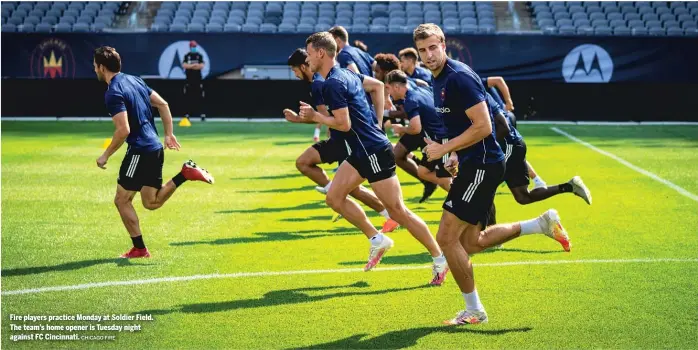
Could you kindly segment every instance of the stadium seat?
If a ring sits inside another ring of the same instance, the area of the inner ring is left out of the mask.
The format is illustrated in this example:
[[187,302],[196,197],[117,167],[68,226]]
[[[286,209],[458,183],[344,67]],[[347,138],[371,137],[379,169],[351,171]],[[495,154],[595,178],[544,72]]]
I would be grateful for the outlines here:
[[175,23],[169,27],[169,31],[172,32],[186,32],[187,28],[187,24]]
[[478,31],[481,33],[493,33],[496,31],[496,27],[494,25],[486,24],[480,24],[482,25],[478,25]]
[[353,32],[362,33],[368,33],[369,31],[369,29],[367,25],[365,24],[357,24],[356,22],[352,25],[353,31]]
[[287,23],[283,23],[278,26],[278,32],[281,33],[292,33],[296,32],[296,27],[292,24]]
[[660,27],[650,27],[649,30],[649,35],[658,36],[662,36],[666,35],[666,32],[664,28]]
[[477,33],[478,31],[478,27],[479,26],[475,25],[468,24],[466,25],[461,26],[461,33],[468,33],[466,34],[473,33]]
[[586,13],[582,12],[580,13],[574,13],[571,15],[571,19],[574,20],[578,20],[582,19],[586,20],[588,19],[588,15]]
[[226,23],[223,28],[224,30],[224,32],[238,32],[242,31],[242,27],[240,24],[232,23]]
[[613,33],[614,35],[627,36],[631,35],[631,29],[626,27],[617,27],[613,28]]
[[57,23],[54,28],[56,32],[71,32],[72,30],[72,25],[68,23]]
[[224,30],[224,28],[222,24],[216,23],[210,23],[205,26],[206,32],[223,32]]
[[684,34],[684,30],[679,27],[670,27],[666,30],[666,34],[669,36],[683,36]]
[[315,28],[314,30],[315,26],[313,24],[305,23],[301,23],[297,25],[296,30],[297,32],[302,33],[310,33],[314,32]]
[[197,33],[201,32],[205,32],[205,25],[200,23],[190,23],[187,27],[187,31],[190,32],[197,32]]
[[641,15],[637,13],[625,13],[624,15],[624,19],[628,21],[633,20],[641,20]]
[[609,25],[608,21],[604,19],[605,20],[600,20],[601,19],[597,20],[593,20],[592,23],[592,27],[608,27]]
[[626,21],[621,19],[617,19],[615,20],[611,20],[609,24],[611,25],[609,26],[613,28],[618,27],[626,27]]
[[594,30],[594,34],[597,35],[612,35],[613,33],[611,28],[609,27],[596,27]]
[[640,20],[632,20],[628,21],[628,26],[631,28],[637,28],[644,27],[644,21]]
[[590,26],[580,26],[576,28],[576,33],[580,35],[593,35],[594,33],[594,29]]
[[571,35],[576,34],[576,30],[573,26],[569,25],[565,25],[563,26],[558,26],[558,33],[561,35]]
[[572,20],[568,19],[561,19],[555,22],[558,27],[564,27],[562,26],[569,27],[570,27],[574,25],[574,23]]
[[573,25],[578,28],[581,27],[591,27],[591,23],[589,20],[585,19],[580,19],[574,21]]
[[597,20],[606,20],[606,18],[605,14],[598,12],[594,13],[591,13],[588,18],[592,21]]
[[[264,23],[259,26],[259,32],[264,33],[276,33],[277,31],[277,26],[273,24],[268,23]],[[243,25],[243,29],[244,31],[244,27]]]
[[[17,26],[13,24],[9,23],[5,23],[7,24],[3,24],[1,29],[3,33],[4,32],[14,32],[17,30]],[[47,31],[50,31],[50,27],[49,30]]]

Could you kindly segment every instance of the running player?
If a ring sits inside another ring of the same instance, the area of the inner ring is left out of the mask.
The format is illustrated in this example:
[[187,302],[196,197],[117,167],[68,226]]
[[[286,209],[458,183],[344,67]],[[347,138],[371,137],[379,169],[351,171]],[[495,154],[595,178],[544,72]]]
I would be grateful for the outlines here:
[[405,228],[427,248],[434,261],[431,284],[439,285],[443,282],[448,269],[440,249],[423,220],[406,208],[403,202],[400,185],[395,173],[396,167],[391,143],[375,122],[366,94],[367,91],[375,101],[374,112],[381,114],[385,89],[383,83],[375,79],[343,69],[334,67],[334,60],[337,50],[336,43],[329,32],[321,32],[311,35],[306,42],[310,69],[326,78],[322,88],[324,102],[333,117],[329,117],[317,112],[309,105],[301,103],[299,116],[305,120],[324,124],[341,132],[350,154],[346,161],[340,165],[326,198],[326,203],[351,223],[362,231],[370,241],[369,259],[364,269],[368,271],[377,265],[386,251],[393,247],[393,240],[382,233],[376,231],[359,205],[346,196],[365,180],[369,181],[374,192],[385,206],[392,218]]
[[[391,127],[395,134],[400,135],[399,141],[395,144],[394,149],[395,158],[397,165],[407,173],[422,182],[424,187],[422,197],[419,202],[421,203],[427,200],[433,193],[436,189],[438,183],[428,181],[419,177],[419,169],[418,162],[422,163],[412,155],[412,152],[422,148],[426,145],[423,138],[418,135],[404,134],[396,133],[403,129],[399,126],[407,117],[403,105],[405,101],[399,100],[394,100],[395,111],[383,111],[391,123],[385,122],[385,128]],[[374,75],[378,80],[385,82],[386,77],[389,72],[400,69],[400,63],[396,55],[381,53],[375,56]],[[431,90],[425,82],[421,87],[414,79],[410,78],[407,85],[414,90],[423,89],[431,93]]]
[[561,193],[573,193],[583,199],[587,204],[591,204],[592,200],[591,193],[578,175],[574,177],[566,183],[561,184],[554,186],[534,189],[529,192],[528,188],[529,182],[529,175],[526,157],[527,148],[523,138],[516,128],[515,129],[511,123],[501,105],[495,100],[491,94],[487,93],[487,102],[494,113],[497,130],[497,140],[505,155],[506,168],[504,176],[504,180],[507,184],[515,199],[518,203],[523,205],[532,203],[543,200]]
[[[516,118],[513,112],[514,107],[509,88],[502,76],[493,76],[491,77],[481,77],[482,82],[490,94],[499,105],[504,107],[504,112],[509,124],[513,126],[513,128],[517,128]],[[543,179],[535,171],[529,162],[527,161],[527,165],[528,171],[534,184],[534,189],[543,188],[547,187],[547,185]]]
[[371,77],[372,77],[372,67],[374,64],[374,59],[365,51],[350,45],[349,42],[349,35],[346,29],[341,26],[335,26],[327,31],[331,34],[336,42],[338,51],[336,59],[341,68],[346,68],[356,73]]
[[93,63],[98,80],[108,83],[108,88],[105,94],[105,102],[116,128],[110,144],[96,162],[98,167],[105,169],[109,158],[126,142],[129,146],[121,164],[114,203],[132,240],[133,247],[120,258],[147,258],[151,256],[144,243],[137,214],[133,206],[132,201],[137,192],[141,192],[141,199],[144,207],[153,210],[160,208],[186,180],[203,181],[213,185],[214,179],[205,169],[200,168],[192,161],[185,162],[180,172],[162,187],[162,169],[164,161],[164,150],[159,138],[151,110],[153,106],[157,108],[162,119],[165,134],[164,141],[168,149],[179,150],[180,145],[173,133],[172,118],[168,103],[156,92],[146,85],[142,79],[121,72],[121,57],[113,47],[103,46],[94,50]]
[[[397,101],[402,99],[406,115],[409,120],[409,127],[393,124],[395,131],[405,135],[401,140],[406,137],[419,137],[422,141],[429,140],[439,143],[447,141],[445,127],[440,117],[436,114],[432,92],[425,89],[415,88],[409,88],[408,77],[403,71],[395,69],[386,75],[385,82],[391,97]],[[451,186],[451,174],[446,170],[445,164],[449,155],[445,155],[440,159],[432,162],[428,161],[424,153],[418,169],[418,174],[421,179],[437,184],[448,192]],[[423,198],[420,203],[427,199]]]
[[415,79],[419,79],[426,82],[431,86],[433,85],[433,77],[430,71],[426,69],[421,67],[417,64],[418,58],[417,50],[411,47],[409,47],[400,51],[398,55],[400,62],[401,69],[411,78]]
[[[304,151],[296,160],[296,167],[300,172],[320,186],[318,190],[326,194],[330,187],[331,182],[322,168],[318,167],[318,164],[330,164],[336,162],[341,164],[349,155],[341,134],[339,131],[330,128],[330,138],[316,143]],[[298,49],[288,58],[288,63],[297,78],[309,83],[311,87],[311,99],[317,111],[329,117],[322,95],[322,87],[324,79],[320,74],[311,72],[307,62],[307,52],[303,49]],[[385,233],[394,231],[400,225],[391,219],[386,209],[374,193],[360,185],[349,194],[383,216],[386,220],[381,231]],[[288,122],[303,123],[300,117],[290,109],[285,109],[284,114]]]
[[485,89],[480,79],[469,66],[448,58],[446,51],[445,36],[437,24],[421,24],[414,30],[413,37],[421,59],[434,75],[434,99],[435,109],[444,122],[450,140],[441,144],[429,141],[425,149],[429,160],[436,160],[451,152],[448,166],[458,162],[458,173],[453,182],[445,203],[437,238],[465,300],[466,308],[453,319],[444,322],[448,324],[470,324],[487,322],[487,315],[476,290],[469,254],[473,254],[523,235],[538,233],[543,233],[561,243],[565,250],[569,250],[569,239],[561,224],[557,212],[551,209],[534,219],[516,223],[502,224],[487,227],[488,217],[497,187],[503,178],[505,169],[504,154],[495,140],[493,126],[493,116],[486,101]]

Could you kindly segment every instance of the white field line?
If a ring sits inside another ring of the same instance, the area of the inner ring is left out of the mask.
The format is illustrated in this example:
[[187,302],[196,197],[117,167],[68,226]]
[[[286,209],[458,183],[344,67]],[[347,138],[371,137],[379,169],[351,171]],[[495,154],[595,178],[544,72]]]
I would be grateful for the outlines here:
[[555,127],[551,127],[551,130],[587,147],[601,154],[613,159],[626,166],[667,186],[673,189],[683,195],[698,202],[698,196],[675,184],[667,180],[662,178],[655,174],[630,163],[627,161],[613,154],[598,148],[574,136]]
[[[170,282],[180,282],[207,279],[229,279],[249,277],[260,277],[294,275],[328,274],[333,273],[364,273],[361,268],[345,269],[307,270],[266,272],[242,272],[227,274],[214,274],[157,278],[134,280],[99,282],[74,285],[33,288],[27,289],[3,291],[2,296],[15,295],[78,290],[107,287],[152,284]],[[498,267],[528,265],[549,265],[572,264],[597,264],[644,263],[698,263],[698,258],[648,258],[646,259],[600,259],[578,260],[565,260],[521,261],[472,264],[476,267]],[[376,272],[426,269],[431,268],[431,265],[423,265],[419,266],[406,266],[379,268],[372,270]]]

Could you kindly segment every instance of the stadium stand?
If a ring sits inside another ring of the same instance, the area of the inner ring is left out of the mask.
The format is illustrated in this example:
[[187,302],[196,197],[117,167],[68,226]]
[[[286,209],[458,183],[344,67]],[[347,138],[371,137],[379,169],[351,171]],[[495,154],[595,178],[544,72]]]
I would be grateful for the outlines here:
[[[261,2],[229,1],[225,2],[207,2],[168,1],[160,3],[148,26],[151,31],[190,32],[308,33],[325,30],[338,23],[354,33],[409,33],[420,23],[431,22],[441,25],[446,33],[494,33],[497,29],[493,2],[454,1],[438,2],[286,2],[277,1]],[[528,2],[530,14],[539,31],[545,34],[576,35],[615,35],[698,36],[698,2],[657,2],[570,1],[566,2]],[[2,32],[77,32],[100,31],[113,25],[121,2],[2,2]]]
[[87,32],[91,31],[98,32],[111,26],[122,3],[117,2],[20,2],[2,2],[1,6],[2,14],[2,32]]
[[[698,2],[620,2],[608,1],[598,2],[529,2],[529,8],[539,28],[546,34],[577,35],[624,35],[683,36],[698,36]],[[571,24],[568,19],[572,20]]]
[[496,30],[493,6],[490,2],[380,2],[286,2],[217,2],[211,6],[191,5],[187,2],[168,1],[162,3],[155,16],[151,30],[156,31],[197,31],[200,27],[192,28],[190,23],[200,23],[204,25],[204,31],[218,30],[221,23],[225,32],[304,33],[329,29],[332,25],[342,25],[352,32],[365,33],[410,33],[419,23],[430,22],[441,24],[448,33],[491,33]]

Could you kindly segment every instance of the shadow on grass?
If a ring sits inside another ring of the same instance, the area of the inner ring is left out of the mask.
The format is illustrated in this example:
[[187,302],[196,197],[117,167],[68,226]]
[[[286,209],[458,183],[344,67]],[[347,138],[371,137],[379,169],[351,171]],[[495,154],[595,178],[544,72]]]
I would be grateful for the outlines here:
[[133,264],[129,259],[114,258],[110,259],[94,259],[70,262],[49,266],[43,266],[19,268],[2,269],[0,272],[1,277],[22,276],[46,273],[68,271],[72,271],[99,265],[110,264],[114,264],[120,267],[131,266],[139,266],[156,265],[154,264],[141,263]]
[[207,241],[195,241],[173,242],[169,244],[172,246],[214,245],[222,245],[246,243],[259,243],[281,241],[288,241],[308,239],[334,236],[357,235],[362,234],[357,228],[337,228],[330,230],[309,230],[290,232],[261,232],[253,233],[254,237],[242,237],[224,238]]
[[373,338],[365,338],[370,335],[365,333],[355,335],[342,339],[326,343],[304,346],[297,349],[398,349],[416,346],[419,339],[434,333],[447,333],[451,334],[462,333],[466,333],[489,336],[498,336],[510,333],[523,333],[533,330],[529,327],[507,329],[489,330],[473,329],[466,326],[438,326],[436,327],[421,327],[390,332],[381,335]]
[[[394,264],[398,265],[419,264],[426,264],[432,262],[432,260],[427,252],[417,254],[394,256],[388,255],[384,256],[381,260],[381,264]],[[362,266],[366,264],[365,260],[361,261],[354,261],[338,262],[339,265],[347,266],[360,265]]]
[[[206,313],[230,311],[242,309],[258,308],[283,305],[315,302],[329,299],[356,296],[364,296],[379,295],[420,289],[431,287],[428,285],[423,285],[401,288],[394,288],[370,291],[359,291],[361,289],[370,287],[368,283],[362,281],[346,285],[314,287],[308,287],[284,290],[272,291],[265,294],[260,298],[250,299],[235,300],[220,302],[188,304],[182,305],[172,309],[156,310],[146,310],[133,313],[161,315],[172,313]],[[330,291],[334,289],[343,289],[345,288],[355,288],[358,290],[315,295],[310,295],[305,292],[315,292]]]
[[315,186],[302,186],[304,187],[292,188],[273,189],[257,190],[249,190],[237,191],[237,193],[293,193],[303,191],[315,190]]
[[332,210],[326,205],[324,200],[320,201],[316,201],[297,205],[297,206],[288,207],[266,208],[267,207],[252,209],[238,209],[218,211],[214,212],[217,214],[247,213],[275,213],[296,210],[300,210],[325,209]]
[[298,178],[303,177],[305,176],[299,173],[289,173],[291,174],[272,175],[253,177],[239,177],[231,178],[231,180],[276,180],[281,179]]

